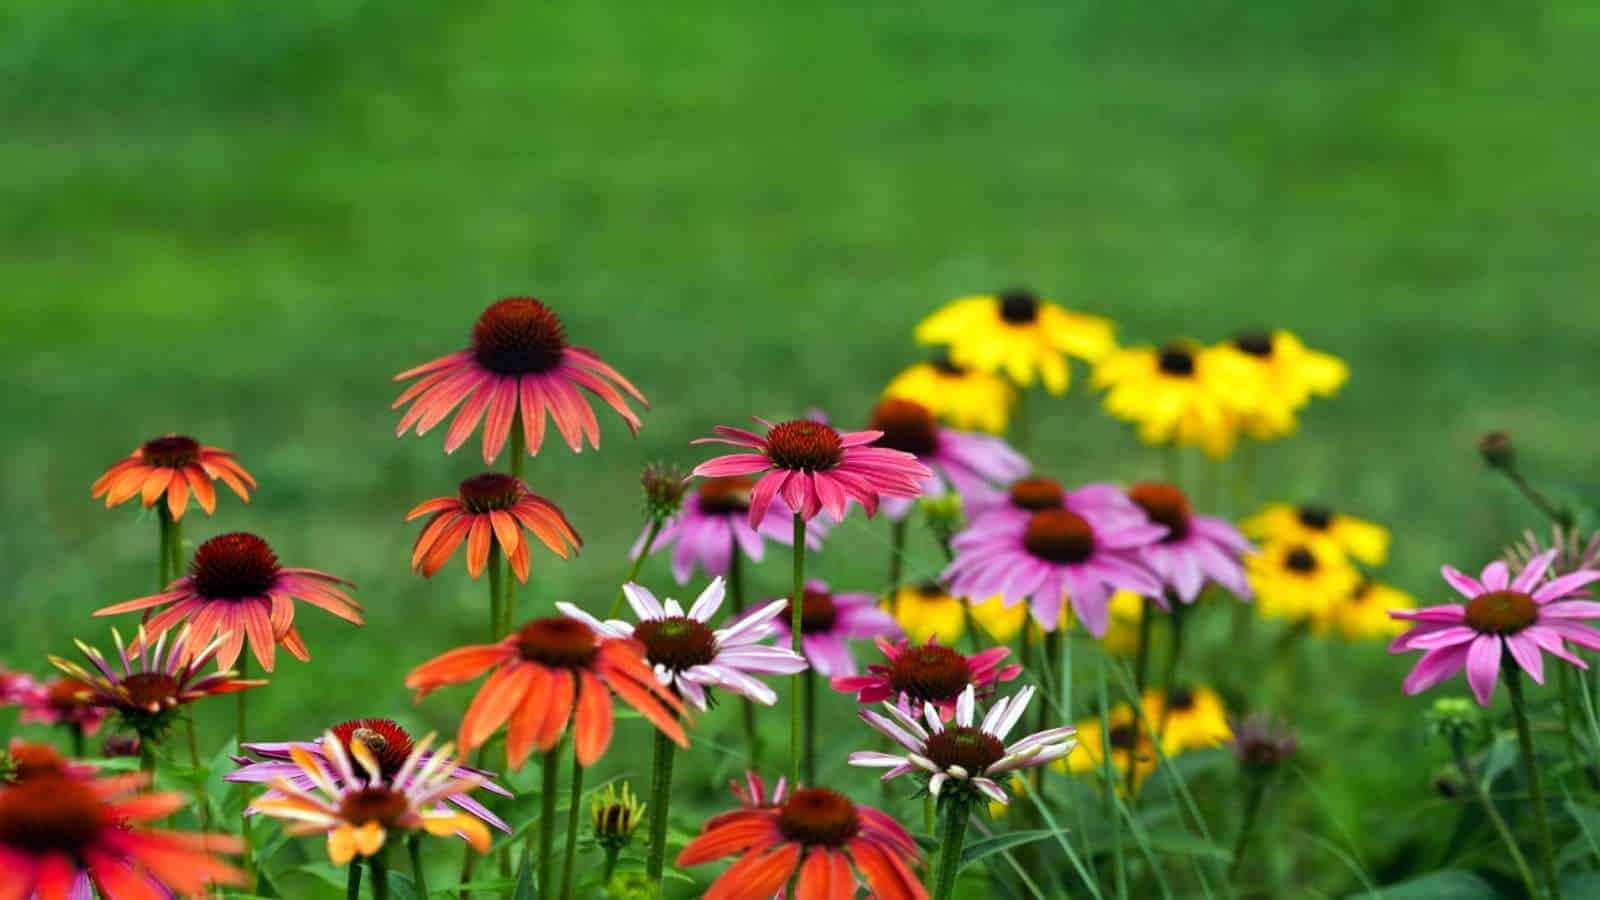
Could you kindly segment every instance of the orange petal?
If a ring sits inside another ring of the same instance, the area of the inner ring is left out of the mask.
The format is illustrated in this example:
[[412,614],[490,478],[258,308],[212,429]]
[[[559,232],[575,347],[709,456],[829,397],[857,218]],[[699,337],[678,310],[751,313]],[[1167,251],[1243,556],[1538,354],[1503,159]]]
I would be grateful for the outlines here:
[[521,702],[534,678],[531,664],[519,662],[498,669],[480,689],[463,718],[460,726],[458,743],[464,753],[479,746],[504,723]]
[[771,897],[784,886],[794,872],[802,853],[801,844],[787,841],[769,852],[753,851],[739,860],[712,884],[705,896],[705,900],[749,900]]
[[613,707],[609,692],[604,684],[591,672],[582,672],[575,724],[575,752],[578,765],[591,767],[607,749],[613,733]]
[[418,699],[439,687],[472,680],[493,666],[507,660],[511,651],[505,646],[499,643],[487,645],[474,645],[454,649],[417,666],[405,679],[405,686],[419,692]]

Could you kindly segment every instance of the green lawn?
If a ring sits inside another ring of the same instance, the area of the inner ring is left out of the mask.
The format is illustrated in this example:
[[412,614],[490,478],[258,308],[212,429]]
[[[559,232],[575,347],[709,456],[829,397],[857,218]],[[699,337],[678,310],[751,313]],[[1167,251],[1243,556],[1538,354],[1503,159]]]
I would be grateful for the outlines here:
[[[0,658],[38,668],[74,636],[109,640],[88,611],[150,589],[154,524],[88,500],[93,477],[144,438],[175,429],[236,450],[262,484],[250,507],[225,498],[214,520],[186,519],[190,539],[238,528],[264,533],[286,559],[357,580],[371,620],[358,632],[306,606],[300,613],[313,664],[285,663],[254,706],[258,734],[299,738],[338,718],[395,713],[418,725],[452,730],[468,692],[448,690],[414,711],[400,678],[414,662],[482,635],[481,593],[457,564],[429,583],[409,574],[405,509],[475,471],[473,449],[444,458],[441,434],[395,441],[392,373],[460,347],[478,310],[502,294],[536,293],[560,309],[572,334],[636,380],[654,404],[637,442],[609,418],[599,454],[550,449],[530,467],[533,486],[563,504],[588,542],[574,564],[537,557],[532,602],[609,603],[641,519],[635,476],[646,460],[703,460],[686,442],[716,424],[821,406],[843,423],[861,420],[886,378],[919,355],[908,333],[934,305],[960,294],[1023,281],[1072,306],[1114,317],[1128,342],[1283,325],[1351,362],[1348,390],[1311,410],[1300,437],[1262,451],[1260,495],[1321,498],[1394,527],[1393,580],[1428,599],[1440,596],[1439,563],[1480,564],[1532,514],[1481,470],[1471,441],[1492,426],[1513,430],[1532,469],[1577,482],[1593,476],[1600,214],[1592,49],[1600,11],[1585,3],[1112,4],[924,5],[917,14],[804,4],[767,8],[617,4],[205,3],[111,11],[104,3],[19,0],[0,8],[0,251],[5,530],[0,531],[0,582],[7,606]],[[1429,777],[1443,757],[1398,689],[1405,666],[1376,647],[1325,646],[1311,653],[1310,681],[1284,709],[1303,725],[1317,802],[1297,783],[1291,829],[1354,841],[1368,873],[1418,868],[1457,813],[1434,798]],[[1039,466],[1073,480],[1139,477],[1158,460],[1098,413],[1079,380],[1068,399],[1034,402]],[[874,587],[882,575],[885,527],[856,522],[816,564],[835,584]],[[1360,887],[1336,855],[1302,839],[1274,846],[1277,869],[1309,897]],[[1195,660],[1237,703],[1258,679],[1217,641]],[[683,809],[721,807],[726,763],[683,766]],[[636,739],[612,752],[607,769],[645,772],[649,760]],[[224,703],[204,724],[219,746],[231,712]],[[1231,797],[1205,797],[1226,834]],[[775,594],[786,574],[777,562],[756,577]],[[912,569],[931,572],[937,560],[923,541]],[[726,710],[703,727],[734,740]],[[665,565],[650,565],[645,580],[665,587]]]

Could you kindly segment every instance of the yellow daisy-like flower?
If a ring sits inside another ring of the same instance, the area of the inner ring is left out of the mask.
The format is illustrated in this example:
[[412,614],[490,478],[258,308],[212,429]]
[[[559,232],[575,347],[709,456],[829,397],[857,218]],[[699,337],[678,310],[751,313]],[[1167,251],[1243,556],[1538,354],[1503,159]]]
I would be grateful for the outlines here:
[[1359,584],[1353,593],[1313,620],[1313,630],[1318,633],[1334,632],[1349,640],[1360,641],[1392,638],[1408,629],[1412,623],[1393,619],[1387,614],[1390,609],[1415,609],[1417,604],[1413,596],[1395,587],[1372,580],[1365,580]]
[[1071,380],[1065,355],[1072,355],[1094,363],[1115,349],[1114,326],[1108,319],[1071,312],[1027,290],[1015,289],[996,295],[969,296],[955,300],[920,322],[914,336],[919,343],[948,345],[953,363],[988,373],[1004,373],[1014,384],[1027,389],[1038,378],[1051,394],[1062,394]]
[[1246,558],[1247,574],[1255,593],[1258,612],[1264,617],[1299,621],[1327,615],[1329,610],[1349,596],[1359,584],[1361,577],[1339,546],[1325,539],[1303,542],[1283,541],[1266,544],[1260,553]]
[[1352,557],[1365,564],[1375,566],[1382,565],[1387,559],[1390,540],[1390,532],[1381,526],[1323,506],[1307,504],[1296,507],[1285,504],[1270,504],[1260,512],[1240,524],[1246,536],[1265,542],[1312,542],[1329,539]]
[[1028,619],[1028,605],[1020,602],[1008,607],[999,594],[972,606],[972,618],[996,643],[1008,643],[1021,632]]
[[[1107,718],[1110,728],[1111,764],[1117,775],[1118,792],[1124,790],[1128,766],[1134,765],[1134,790],[1138,790],[1144,781],[1159,766],[1159,756],[1146,730],[1137,726],[1131,705],[1122,703],[1108,711]],[[1065,758],[1051,764],[1055,769],[1076,775],[1097,774],[1103,769],[1105,743],[1100,716],[1092,716],[1075,723],[1078,747]]]
[[884,396],[910,400],[921,404],[954,428],[1001,434],[1007,429],[1018,395],[1016,387],[998,375],[956,365],[944,353],[939,360],[914,364],[897,375],[885,389]]
[[1257,407],[1243,417],[1242,424],[1246,433],[1258,440],[1272,440],[1291,434],[1296,428],[1295,413],[1309,402],[1312,396],[1332,396],[1349,378],[1349,367],[1337,357],[1307,348],[1295,334],[1285,330],[1269,332],[1245,333],[1218,347],[1219,352],[1236,357],[1243,365],[1256,371],[1264,387],[1257,398]]
[[1105,635],[1101,640],[1102,645],[1112,654],[1125,657],[1134,655],[1138,648],[1140,624],[1145,611],[1145,599],[1134,592],[1119,589],[1110,599],[1108,606],[1109,624]]
[[1144,716],[1159,729],[1163,752],[1170,756],[1187,750],[1215,748],[1233,737],[1224,703],[1214,690],[1204,686],[1173,689],[1170,702],[1160,690],[1148,690],[1143,695]]
[[1230,453],[1236,441],[1240,416],[1252,409],[1260,390],[1260,379],[1236,357],[1186,342],[1174,342],[1159,348],[1128,348],[1112,353],[1097,364],[1093,374],[1093,386],[1107,390],[1103,406],[1114,417],[1137,425],[1140,440],[1150,445],[1200,446],[1210,457],[1221,459]]
[[887,610],[906,633],[912,644],[921,645],[934,636],[942,645],[951,646],[965,633],[966,618],[965,603],[948,594],[935,582],[925,582],[919,585],[903,586],[895,592],[889,601]]

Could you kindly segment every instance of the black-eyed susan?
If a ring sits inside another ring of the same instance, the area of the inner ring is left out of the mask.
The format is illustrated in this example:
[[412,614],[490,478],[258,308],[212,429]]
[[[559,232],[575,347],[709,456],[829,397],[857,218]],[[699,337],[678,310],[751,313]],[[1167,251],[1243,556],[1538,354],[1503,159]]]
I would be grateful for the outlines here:
[[1007,606],[1002,596],[994,595],[981,602],[971,604],[972,617],[977,626],[993,640],[1000,643],[1007,643],[1017,636],[1022,630],[1027,621],[1028,607],[1023,604]]
[[1337,357],[1307,348],[1295,334],[1282,329],[1274,331],[1242,333],[1217,347],[1219,352],[1235,358],[1247,368],[1255,372],[1261,383],[1256,406],[1242,418],[1245,433],[1258,440],[1272,440],[1291,434],[1296,427],[1295,413],[1306,405],[1312,396],[1330,397],[1341,388],[1349,376],[1348,366]]
[[925,581],[918,584],[900,587],[891,596],[886,608],[914,644],[922,644],[932,638],[945,645],[953,645],[966,631],[966,611],[964,602],[948,593],[935,581]]
[[1349,596],[1359,584],[1361,577],[1339,546],[1326,539],[1301,542],[1282,541],[1266,544],[1258,554],[1247,558],[1247,572],[1256,595],[1259,614],[1269,618],[1282,618],[1297,622],[1316,619]]
[[1144,716],[1160,733],[1163,752],[1170,756],[1187,750],[1208,749],[1220,746],[1232,738],[1227,711],[1221,697],[1209,687],[1197,685],[1174,688],[1169,696],[1158,689],[1145,691],[1143,695]]
[[1334,633],[1348,640],[1358,641],[1393,638],[1407,630],[1408,623],[1390,618],[1388,610],[1408,610],[1416,608],[1416,600],[1412,595],[1390,585],[1370,579],[1363,579],[1349,596],[1333,605],[1313,620],[1313,630],[1317,633]]
[[1322,505],[1308,504],[1293,506],[1286,504],[1270,504],[1242,523],[1242,529],[1247,536],[1266,542],[1281,543],[1289,542],[1302,543],[1328,540],[1357,560],[1368,565],[1382,565],[1387,558],[1391,533],[1384,527]]
[[1127,775],[1130,764],[1134,767],[1132,786],[1136,792],[1148,776],[1155,771],[1159,763],[1159,757],[1147,731],[1136,719],[1131,706],[1123,702],[1107,712],[1106,721],[1110,728],[1108,736],[1098,715],[1076,722],[1077,751],[1054,764],[1055,769],[1077,775],[1102,773],[1105,764],[1107,744],[1110,749],[1110,761],[1116,776],[1117,789],[1121,792],[1129,782]]
[[1110,354],[1095,365],[1092,384],[1105,392],[1104,407],[1113,417],[1137,425],[1140,440],[1149,445],[1200,446],[1212,459],[1228,456],[1237,438],[1240,416],[1255,406],[1260,380],[1236,357],[1186,341],[1174,341],[1159,347],[1126,348]]
[[1069,384],[1068,354],[1095,363],[1115,349],[1114,326],[1108,319],[1070,311],[1026,289],[1012,289],[993,295],[968,296],[956,299],[922,321],[914,331],[917,342],[948,346],[952,362],[987,373],[1002,373],[1019,387],[1030,388],[1037,378],[1052,395],[1064,392]]
[[998,434],[1005,433],[1018,397],[1017,389],[1001,376],[958,365],[950,360],[948,351],[943,351],[931,361],[915,363],[898,374],[884,390],[884,396],[914,401],[923,405],[952,427]]

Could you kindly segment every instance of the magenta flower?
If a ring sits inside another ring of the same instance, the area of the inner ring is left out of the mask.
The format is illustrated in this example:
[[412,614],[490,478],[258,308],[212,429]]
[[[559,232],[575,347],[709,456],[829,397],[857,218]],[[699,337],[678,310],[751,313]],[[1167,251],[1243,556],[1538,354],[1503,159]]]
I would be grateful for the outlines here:
[[1486,566],[1476,580],[1447,565],[1442,568],[1443,578],[1468,601],[1464,604],[1441,605],[1414,610],[1391,610],[1390,617],[1418,623],[1391,643],[1391,653],[1417,649],[1424,653],[1404,682],[1405,693],[1413,695],[1436,685],[1465,668],[1468,682],[1481,706],[1488,706],[1499,677],[1502,651],[1508,651],[1517,665],[1541,685],[1544,680],[1542,650],[1583,669],[1587,665],[1566,647],[1566,641],[1585,649],[1600,650],[1600,631],[1581,622],[1600,617],[1600,603],[1567,599],[1587,594],[1586,586],[1600,580],[1600,570],[1580,569],[1547,581],[1545,576],[1558,551],[1552,550],[1533,558],[1513,582],[1506,562],[1497,561]]
[[[1168,532],[1159,541],[1137,548],[1134,555],[1147,567],[1184,603],[1194,603],[1209,578],[1241,599],[1249,599],[1252,591],[1241,560],[1243,556],[1254,552],[1254,547],[1228,522],[1220,518],[1195,514],[1185,494],[1173,485],[1147,482],[1133,485],[1127,496],[1154,522],[1165,527]],[[1150,597],[1165,610],[1169,607],[1165,591]]]
[[[879,599],[875,594],[862,592],[834,594],[820,579],[807,582],[803,592],[801,649],[812,669],[825,678],[856,674],[857,666],[847,641],[883,637],[899,638],[903,633],[890,614],[879,608]],[[792,611],[787,598],[780,598],[784,611],[772,621],[779,646],[791,646],[790,622]]]
[[37,683],[31,674],[22,671],[8,670],[0,664],[0,708],[19,705],[37,689]]
[[833,520],[842,521],[851,500],[861,503],[870,518],[875,514],[882,498],[915,498],[922,493],[922,484],[933,474],[909,453],[872,445],[882,434],[876,431],[840,433],[827,424],[808,419],[790,420],[777,425],[757,417],[756,421],[768,429],[765,436],[729,426],[715,426],[716,437],[695,439],[694,444],[721,443],[756,451],[724,455],[701,464],[693,471],[694,476],[719,478],[761,475],[752,491],[748,520],[753,528],[762,522],[773,499],[781,495],[789,507],[808,522],[825,508]]
[[887,659],[887,664],[870,664],[865,675],[848,675],[832,678],[831,685],[835,691],[856,694],[857,702],[865,704],[891,701],[914,713],[926,704],[934,705],[946,722],[954,715],[957,700],[968,687],[976,688],[981,698],[992,693],[997,683],[1014,679],[1021,673],[1021,665],[1001,665],[1010,652],[1008,647],[994,647],[969,656],[939,644],[931,636],[926,644],[913,646],[905,639],[892,643],[880,636],[875,643]]
[[109,715],[109,711],[98,706],[93,701],[94,691],[90,685],[73,678],[52,678],[41,683],[36,682],[14,700],[20,711],[19,721],[24,724],[76,727],[85,735],[94,736]]
[[[657,552],[672,544],[671,567],[675,579],[680,585],[688,583],[698,565],[708,577],[727,576],[733,553],[738,552],[757,564],[763,559],[766,539],[787,546],[793,542],[792,513],[781,497],[775,498],[758,523],[749,522],[751,495],[756,482],[749,477],[705,478],[685,497],[682,509],[663,524],[651,552]],[[818,550],[829,526],[825,519],[814,519],[806,524],[808,550]],[[637,558],[644,550],[648,527],[632,548],[632,557]]]
[[1120,488],[1110,483],[1088,483],[1068,492],[1057,480],[1037,475],[1030,475],[1011,482],[1005,490],[980,498],[977,502],[964,498],[969,521],[976,524],[983,519],[986,523],[1002,519],[1024,524],[1035,512],[1052,509],[1063,509],[1110,527],[1146,523],[1149,517]]
[[[941,496],[952,488],[969,508],[994,505],[1003,495],[994,484],[1007,484],[1027,474],[1030,467],[1026,459],[1003,440],[993,436],[963,432],[941,427],[926,407],[913,401],[890,397],[880,402],[872,413],[868,428],[882,433],[875,446],[899,450],[913,455],[933,472],[922,484],[922,496]],[[881,508],[892,519],[903,519],[914,504],[909,498],[887,498]]]

